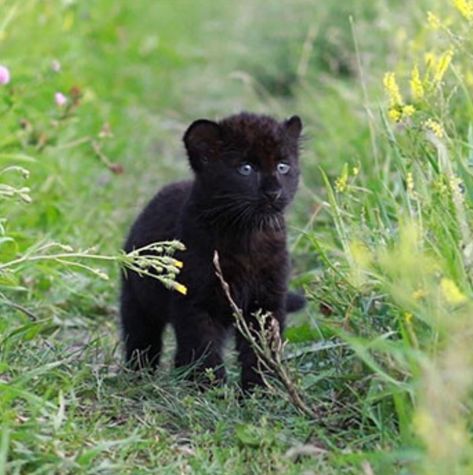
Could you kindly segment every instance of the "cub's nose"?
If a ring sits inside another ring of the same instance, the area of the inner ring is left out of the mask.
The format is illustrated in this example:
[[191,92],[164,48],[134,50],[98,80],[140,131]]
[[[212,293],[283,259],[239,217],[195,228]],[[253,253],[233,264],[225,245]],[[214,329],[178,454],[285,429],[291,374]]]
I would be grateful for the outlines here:
[[280,198],[282,194],[282,190],[280,189],[276,189],[278,190],[265,190],[263,193],[264,195],[269,201],[274,202]]

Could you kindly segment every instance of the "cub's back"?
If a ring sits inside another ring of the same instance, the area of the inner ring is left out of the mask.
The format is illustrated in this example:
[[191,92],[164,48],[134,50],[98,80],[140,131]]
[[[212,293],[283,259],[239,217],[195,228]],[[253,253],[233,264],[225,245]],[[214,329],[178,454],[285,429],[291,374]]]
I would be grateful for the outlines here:
[[161,189],[152,199],[138,217],[132,227],[123,249],[127,252],[154,242],[175,239],[177,236],[176,230],[181,211],[189,196],[193,182],[189,180],[170,184]]

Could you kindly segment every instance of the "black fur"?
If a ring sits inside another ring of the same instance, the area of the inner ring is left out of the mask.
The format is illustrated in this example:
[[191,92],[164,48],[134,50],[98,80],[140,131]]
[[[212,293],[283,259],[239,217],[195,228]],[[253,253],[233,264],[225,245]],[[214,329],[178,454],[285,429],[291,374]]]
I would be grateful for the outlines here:
[[301,310],[305,307],[306,301],[305,297],[303,295],[297,294],[293,292],[288,292],[286,296],[286,311],[289,313],[296,312]]
[[[287,291],[290,268],[283,211],[295,196],[299,176],[298,153],[302,123],[296,116],[282,123],[266,116],[243,113],[218,121],[198,120],[189,127],[184,136],[184,142],[195,177],[193,181],[182,181],[165,186],[145,208],[134,224],[125,245],[127,252],[156,241],[179,239],[187,248],[177,256],[185,265],[177,279],[189,289],[186,296],[168,290],[158,281],[129,273],[122,278],[121,317],[127,361],[134,367],[154,367],[158,365],[162,347],[162,332],[168,322],[174,326],[177,342],[175,365],[179,367],[195,364],[198,371],[212,367],[219,382],[225,378],[222,355],[222,346],[229,329],[233,326],[233,316],[214,271],[212,260],[214,251],[218,250],[224,278],[228,281],[233,296],[249,322],[258,309],[272,312],[283,331],[287,311],[298,311],[306,303],[302,296]],[[262,381],[256,369],[256,357],[243,336],[236,334],[236,343],[242,370],[242,385],[245,390]],[[285,175],[283,163],[290,167]]]

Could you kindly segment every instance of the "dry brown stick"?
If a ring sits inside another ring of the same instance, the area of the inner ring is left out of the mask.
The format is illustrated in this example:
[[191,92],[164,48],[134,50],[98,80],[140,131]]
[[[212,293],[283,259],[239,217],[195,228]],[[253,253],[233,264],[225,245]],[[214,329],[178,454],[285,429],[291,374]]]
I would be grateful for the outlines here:
[[[256,333],[259,341],[254,336],[255,332],[251,330],[244,318],[242,310],[239,308],[232,296],[229,285],[224,278],[220,264],[218,252],[215,250],[213,261],[216,275],[219,280],[223,290],[233,312],[237,329],[249,343],[252,347],[258,359],[259,365],[268,370],[274,372],[285,388],[293,405],[303,413],[313,419],[319,419],[320,415],[307,404],[297,388],[295,383],[289,372],[282,362],[282,351],[284,346],[280,337],[279,324],[270,313],[255,315],[261,330]],[[262,380],[267,387],[274,391],[274,387],[270,384],[263,371],[261,371]],[[270,323],[267,329],[267,318],[271,318]]]

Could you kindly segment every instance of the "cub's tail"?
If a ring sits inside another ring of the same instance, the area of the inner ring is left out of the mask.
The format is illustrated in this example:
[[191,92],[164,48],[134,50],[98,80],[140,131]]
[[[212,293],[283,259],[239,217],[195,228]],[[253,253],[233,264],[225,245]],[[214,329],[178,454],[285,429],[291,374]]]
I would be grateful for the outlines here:
[[306,300],[304,296],[300,294],[291,291],[287,293],[286,298],[286,311],[289,313],[296,312],[304,308],[306,304]]

